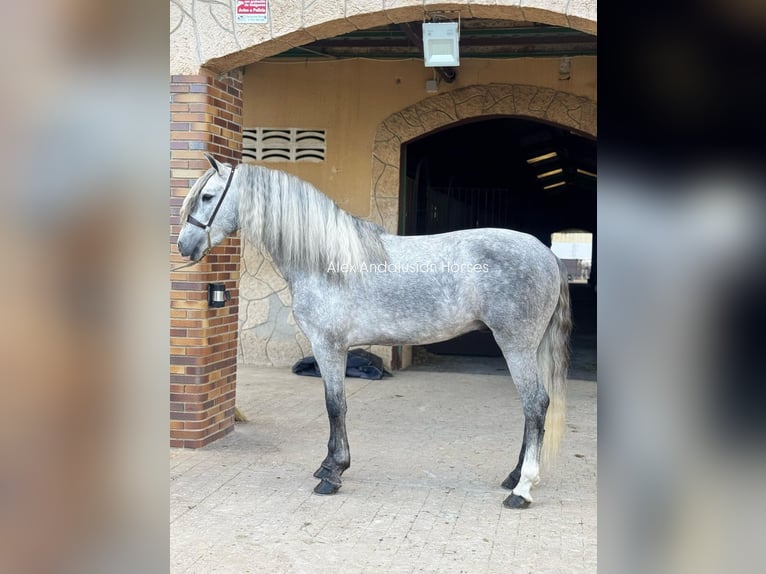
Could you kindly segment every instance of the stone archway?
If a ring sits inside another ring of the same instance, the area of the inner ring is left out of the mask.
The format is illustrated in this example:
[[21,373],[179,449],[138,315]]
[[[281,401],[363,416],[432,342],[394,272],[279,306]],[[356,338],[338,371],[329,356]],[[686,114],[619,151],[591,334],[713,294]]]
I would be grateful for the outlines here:
[[596,102],[588,98],[552,89],[527,85],[505,84],[471,86],[427,98],[391,115],[380,124],[376,132],[373,147],[371,199],[369,219],[384,227],[390,233],[398,233],[401,147],[403,143],[459,121],[468,119],[497,116],[513,116],[529,118],[563,126],[593,137],[597,135]]
[[522,0],[510,3],[487,0],[458,0],[450,2],[431,2],[392,0],[336,0],[324,2],[313,0],[273,0],[269,4],[269,25],[236,24],[235,19],[236,0],[221,0],[214,2],[198,2],[194,0],[174,0],[170,6],[170,68],[172,74],[197,74],[202,67],[220,74],[319,39],[329,38],[357,30],[389,24],[423,20],[429,12],[440,11],[459,13],[461,18],[503,19],[568,27],[591,34],[597,34],[597,0],[580,0],[568,2],[561,0]]

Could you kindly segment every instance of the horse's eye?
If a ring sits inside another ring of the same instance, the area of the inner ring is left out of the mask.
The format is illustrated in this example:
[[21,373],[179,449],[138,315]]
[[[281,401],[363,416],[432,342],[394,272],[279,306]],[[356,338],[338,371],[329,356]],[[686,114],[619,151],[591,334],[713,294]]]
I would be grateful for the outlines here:
[[202,197],[202,201],[205,202],[209,202],[213,197],[212,195],[203,195]]

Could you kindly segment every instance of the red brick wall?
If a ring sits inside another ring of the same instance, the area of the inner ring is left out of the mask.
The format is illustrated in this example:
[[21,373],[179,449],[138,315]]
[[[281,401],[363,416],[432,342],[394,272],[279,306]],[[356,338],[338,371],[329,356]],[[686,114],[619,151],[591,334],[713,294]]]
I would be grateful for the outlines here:
[[[237,360],[238,294],[240,243],[238,236],[226,240],[214,249],[203,262],[183,270],[170,273],[171,287],[170,298],[170,428],[171,446],[195,448],[205,445],[233,430]],[[204,151],[210,152],[220,160],[235,164],[241,159],[242,83],[239,74],[233,73],[225,77],[201,75],[171,77],[170,170],[170,266],[175,267],[183,263],[176,246],[180,225],[178,215],[183,199],[194,181],[208,169],[209,165],[202,155]],[[232,298],[221,308],[207,308],[207,284],[211,282],[224,282]]]

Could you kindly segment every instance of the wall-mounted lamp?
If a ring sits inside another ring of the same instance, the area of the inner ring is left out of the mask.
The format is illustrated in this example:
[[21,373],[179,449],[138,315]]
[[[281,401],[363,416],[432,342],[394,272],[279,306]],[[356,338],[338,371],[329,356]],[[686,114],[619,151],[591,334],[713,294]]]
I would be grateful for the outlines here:
[[437,23],[422,23],[424,58],[426,67],[454,67],[459,66],[459,22],[441,22]]
[[210,308],[223,307],[226,301],[230,301],[232,299],[229,291],[225,289],[225,284],[221,283],[208,283],[208,304]]

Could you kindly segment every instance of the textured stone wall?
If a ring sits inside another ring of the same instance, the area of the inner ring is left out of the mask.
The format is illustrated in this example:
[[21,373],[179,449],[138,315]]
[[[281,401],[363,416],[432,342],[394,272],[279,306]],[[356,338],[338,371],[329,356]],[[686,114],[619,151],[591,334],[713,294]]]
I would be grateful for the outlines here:
[[273,265],[269,257],[256,248],[248,241],[243,241],[243,251],[241,268],[239,360],[244,363],[264,365],[287,366],[304,356],[311,354],[311,345],[295,324],[291,311],[291,296],[286,284]]
[[170,68],[172,74],[195,74],[203,67],[218,72],[228,71],[310,42],[362,29],[394,23],[423,20],[425,13],[442,10],[459,11],[461,18],[494,18],[543,23],[568,27],[592,34],[597,34],[596,0],[468,0],[453,2],[437,2],[429,0],[270,0],[270,21],[265,24],[235,24],[236,0],[170,0]]

